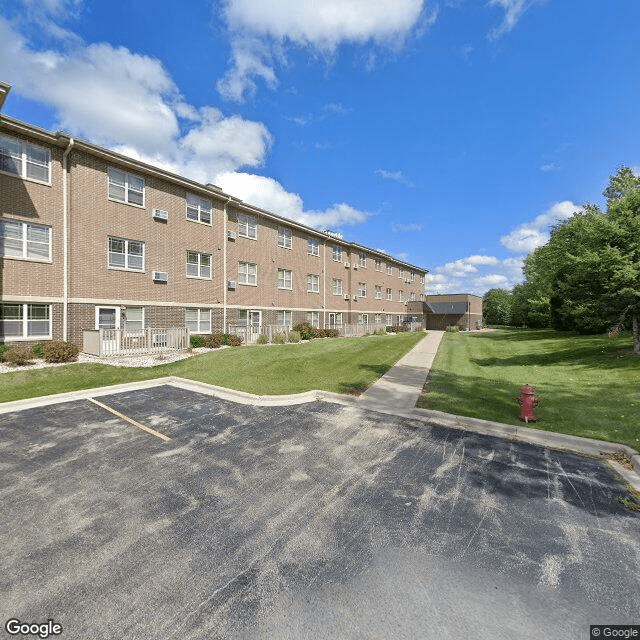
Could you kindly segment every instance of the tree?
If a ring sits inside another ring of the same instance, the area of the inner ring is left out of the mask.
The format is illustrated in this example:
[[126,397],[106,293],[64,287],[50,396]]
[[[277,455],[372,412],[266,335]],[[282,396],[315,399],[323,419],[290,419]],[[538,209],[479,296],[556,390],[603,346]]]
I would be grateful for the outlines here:
[[483,318],[485,323],[490,324],[494,324],[507,325],[511,323],[512,295],[507,290],[495,288],[488,291],[483,298]]

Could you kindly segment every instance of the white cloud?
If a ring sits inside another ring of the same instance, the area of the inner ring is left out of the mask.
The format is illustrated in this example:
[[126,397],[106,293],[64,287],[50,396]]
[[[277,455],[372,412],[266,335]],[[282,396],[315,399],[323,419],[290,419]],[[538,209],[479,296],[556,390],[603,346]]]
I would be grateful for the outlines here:
[[421,232],[423,228],[423,224],[415,223],[403,224],[393,223],[391,229],[393,233],[412,233]]
[[505,13],[502,22],[496,27],[489,32],[489,39],[496,40],[511,31],[516,25],[526,11],[532,6],[539,3],[542,0],[489,0],[488,6],[497,6],[503,9]]
[[[226,98],[238,101],[256,90],[256,79],[264,80],[271,88],[276,86],[277,80],[274,68],[277,60],[284,59],[284,45],[290,45],[308,48],[326,57],[332,57],[339,46],[345,43],[381,45],[397,49],[401,47],[407,37],[420,26],[426,0],[397,0],[393,3],[383,0],[324,0],[292,2],[288,0],[226,0],[223,13],[231,34],[232,42],[231,68],[218,84],[218,91]],[[429,21],[435,20],[435,15],[431,15]]]
[[375,174],[382,178],[387,180],[391,180],[413,187],[414,185],[411,180],[410,180],[404,175],[402,171],[390,171],[382,169],[376,169]]
[[544,172],[549,172],[556,171],[560,170],[560,166],[556,163],[552,162],[551,163],[547,163],[539,166],[539,171]]
[[578,211],[581,207],[570,201],[562,201],[554,204],[544,213],[538,216],[532,221],[521,224],[508,234],[500,238],[501,244],[511,251],[528,254],[538,247],[545,244],[549,239],[549,226],[558,221],[561,221],[571,217],[574,212]]
[[[153,164],[203,183],[213,182],[228,189],[231,194],[274,212],[313,226],[336,226],[357,224],[366,220],[369,215],[344,203],[337,203],[323,211],[305,211],[300,196],[289,193],[276,180],[236,172],[243,167],[255,167],[263,164],[273,139],[265,125],[236,115],[226,116],[218,109],[210,106],[196,108],[185,101],[171,77],[159,60],[104,43],[87,45],[78,40],[65,50],[37,50],[6,21],[0,18],[0,40],[3,44],[3,54],[0,58],[0,78],[11,82],[14,92],[53,107],[58,118],[58,126],[67,132],[140,160]],[[62,0],[51,0],[52,4],[63,6]],[[330,111],[338,112],[334,104]]]
[[305,210],[302,199],[299,195],[288,192],[276,180],[267,177],[235,172],[230,172],[218,175],[215,182],[227,192],[261,208],[277,214],[316,228],[338,228],[344,225],[353,225],[361,223],[367,220],[370,215],[366,212],[360,211],[344,203],[336,203],[324,211],[312,210]]

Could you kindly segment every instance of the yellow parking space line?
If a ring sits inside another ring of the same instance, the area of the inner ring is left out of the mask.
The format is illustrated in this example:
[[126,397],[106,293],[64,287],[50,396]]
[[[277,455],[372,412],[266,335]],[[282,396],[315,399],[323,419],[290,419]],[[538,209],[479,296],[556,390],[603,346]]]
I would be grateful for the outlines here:
[[112,408],[92,398],[87,398],[87,400],[109,412],[126,421],[138,428],[145,431],[150,434],[155,436],[166,442],[171,440],[171,438],[155,430],[140,423]]

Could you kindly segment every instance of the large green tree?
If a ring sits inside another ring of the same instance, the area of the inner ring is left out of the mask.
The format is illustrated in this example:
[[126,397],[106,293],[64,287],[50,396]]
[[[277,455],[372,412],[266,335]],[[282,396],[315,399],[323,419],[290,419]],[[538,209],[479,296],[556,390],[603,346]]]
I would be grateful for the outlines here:
[[511,324],[512,294],[506,289],[495,288],[488,291],[483,298],[483,319],[486,324],[495,324],[506,325]]

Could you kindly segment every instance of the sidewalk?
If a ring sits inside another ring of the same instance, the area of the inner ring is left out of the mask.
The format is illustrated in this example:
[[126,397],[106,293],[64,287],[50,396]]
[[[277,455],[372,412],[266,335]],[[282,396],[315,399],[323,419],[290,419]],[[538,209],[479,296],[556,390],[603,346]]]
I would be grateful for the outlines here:
[[359,397],[359,402],[363,407],[375,410],[382,409],[386,412],[400,414],[414,408],[424,385],[443,336],[444,331],[429,330],[426,337],[419,343],[394,366]]

